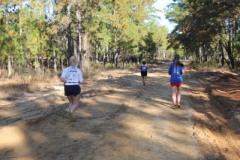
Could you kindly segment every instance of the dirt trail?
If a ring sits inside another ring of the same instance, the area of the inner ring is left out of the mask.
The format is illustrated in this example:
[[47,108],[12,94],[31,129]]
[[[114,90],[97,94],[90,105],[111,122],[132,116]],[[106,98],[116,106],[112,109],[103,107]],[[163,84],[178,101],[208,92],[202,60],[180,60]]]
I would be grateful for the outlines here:
[[19,101],[14,104],[0,106],[0,159],[7,160],[99,160],[214,160],[235,160],[240,159],[240,139],[239,135],[229,129],[227,121],[223,117],[211,104],[207,95],[199,84],[202,81],[194,80],[189,73],[185,76],[186,82],[183,87],[182,110],[175,110],[171,109],[171,99],[167,71],[168,64],[161,64],[160,66],[152,67],[152,71],[148,74],[147,85],[143,86],[138,72],[123,70],[108,71],[100,74],[92,81],[88,80],[88,84],[82,86],[82,96],[80,108],[76,112],[77,118],[77,122],[70,122],[61,112],[66,105],[67,101],[63,95],[63,89],[61,85],[56,88],[50,93],[44,96],[38,96],[24,101]]

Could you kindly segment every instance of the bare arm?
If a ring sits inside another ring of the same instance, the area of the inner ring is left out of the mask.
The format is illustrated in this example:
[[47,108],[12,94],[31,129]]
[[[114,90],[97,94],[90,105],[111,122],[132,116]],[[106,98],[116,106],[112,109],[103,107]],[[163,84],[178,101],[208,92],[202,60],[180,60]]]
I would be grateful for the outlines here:
[[65,82],[66,80],[66,78],[62,77],[60,77],[60,81],[62,82]]

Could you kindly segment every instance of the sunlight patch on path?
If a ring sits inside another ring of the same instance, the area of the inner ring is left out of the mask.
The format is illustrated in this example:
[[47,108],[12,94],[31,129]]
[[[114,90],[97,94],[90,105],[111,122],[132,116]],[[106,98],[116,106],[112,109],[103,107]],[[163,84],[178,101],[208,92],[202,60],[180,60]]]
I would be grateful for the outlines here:
[[[16,158],[20,160],[34,160],[34,158],[30,156],[29,157],[30,150],[27,144],[27,141],[24,132],[21,127],[13,126],[6,126],[0,128],[0,149],[1,153],[3,153],[13,152],[11,158],[9,156],[9,159],[13,159]],[[0,155],[1,157],[1,154]]]

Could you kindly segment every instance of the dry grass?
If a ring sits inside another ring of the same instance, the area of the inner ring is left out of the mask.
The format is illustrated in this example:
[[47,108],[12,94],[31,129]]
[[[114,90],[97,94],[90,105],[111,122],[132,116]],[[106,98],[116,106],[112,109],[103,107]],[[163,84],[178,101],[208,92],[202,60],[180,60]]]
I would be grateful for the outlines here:
[[[60,82],[59,77],[61,73],[52,73],[38,74],[31,72],[33,73],[17,74],[10,78],[3,77],[5,78],[0,78],[0,100],[13,100],[22,95],[25,93],[31,93],[41,91],[51,90],[54,85],[62,84],[62,82]],[[83,75],[85,80],[93,77],[103,69],[97,67],[93,69],[92,68],[86,71],[83,71]]]
[[[9,78],[4,77],[0,78],[0,100],[13,100],[17,97],[22,95],[25,93],[31,93],[40,91],[51,90],[54,84],[55,85],[62,84],[62,82],[60,82],[59,77],[61,73],[53,73],[55,72],[49,73],[44,73],[37,74],[33,72],[32,73],[16,74],[13,77]],[[92,79],[104,70],[106,70],[101,66],[92,66],[87,70],[83,70],[83,76],[85,80],[88,79]]]
[[57,75],[53,75],[45,74],[37,75],[23,74],[25,75],[21,75],[15,76],[11,78],[4,78],[0,79],[0,99],[5,100],[12,100],[19,96],[23,95],[25,93],[32,93],[34,92],[47,90],[51,89],[51,87],[52,85],[61,83]]

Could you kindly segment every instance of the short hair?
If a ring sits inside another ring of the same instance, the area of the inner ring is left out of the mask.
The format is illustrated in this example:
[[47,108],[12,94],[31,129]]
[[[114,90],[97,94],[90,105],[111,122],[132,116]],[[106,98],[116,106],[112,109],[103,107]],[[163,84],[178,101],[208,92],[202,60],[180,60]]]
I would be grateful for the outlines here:
[[74,55],[72,56],[71,56],[69,60],[70,64],[70,65],[75,66],[77,65],[78,61],[76,56]]
[[146,62],[144,61],[141,63],[146,64]]

